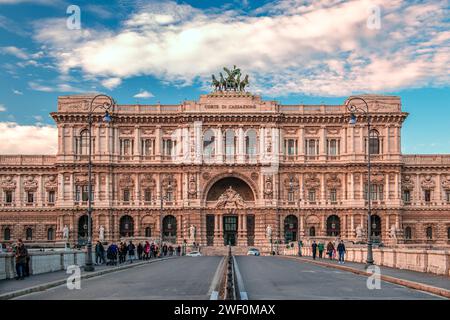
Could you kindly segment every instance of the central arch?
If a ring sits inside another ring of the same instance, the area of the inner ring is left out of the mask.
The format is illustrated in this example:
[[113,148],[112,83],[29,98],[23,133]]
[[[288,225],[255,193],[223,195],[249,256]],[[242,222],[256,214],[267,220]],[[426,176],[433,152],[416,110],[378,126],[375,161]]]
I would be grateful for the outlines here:
[[239,177],[229,176],[231,177],[226,177],[220,178],[216,180],[210,186],[207,190],[206,197],[206,201],[217,201],[222,194],[230,187],[232,187],[242,197],[244,201],[255,201],[255,195],[253,190],[251,186],[245,181]]

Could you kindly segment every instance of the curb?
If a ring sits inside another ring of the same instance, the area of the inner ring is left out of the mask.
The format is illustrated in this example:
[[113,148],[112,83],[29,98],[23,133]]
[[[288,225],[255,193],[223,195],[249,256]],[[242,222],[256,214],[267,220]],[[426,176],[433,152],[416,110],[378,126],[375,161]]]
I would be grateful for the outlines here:
[[[450,290],[429,285],[417,282],[394,277],[390,276],[382,275],[380,277],[381,280],[403,286],[413,289],[423,291],[444,297],[450,299]],[[285,258],[304,262],[322,266],[329,268],[339,269],[342,270],[365,276],[370,276],[373,274],[361,270],[346,266],[340,265],[336,265],[317,261],[313,261],[306,259],[297,257],[283,256]]]
[[[28,294],[46,290],[66,283],[67,279],[66,278],[58,280],[22,289],[0,295],[0,300],[7,300]],[[153,263],[170,259],[174,258],[160,258],[160,259],[148,261],[149,262],[143,262],[132,264],[120,266],[116,268],[112,268],[108,269],[85,274],[81,275],[81,279],[87,279],[118,271],[119,271],[135,267]]]

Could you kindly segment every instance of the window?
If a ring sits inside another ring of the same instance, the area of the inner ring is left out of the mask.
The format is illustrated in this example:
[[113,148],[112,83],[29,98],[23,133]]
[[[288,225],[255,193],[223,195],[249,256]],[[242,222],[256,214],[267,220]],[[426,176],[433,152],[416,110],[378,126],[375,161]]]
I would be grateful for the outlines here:
[[54,232],[53,228],[49,228],[47,231],[47,240],[51,241],[54,240]]
[[289,156],[292,156],[297,154],[297,140],[293,139],[289,139],[285,140],[285,154]]
[[335,139],[328,139],[327,141],[327,145],[328,155],[332,156],[336,156],[339,155],[339,140]]
[[424,193],[425,202],[430,202],[431,200],[431,190],[425,190]]
[[26,240],[32,240],[33,234],[32,228],[27,228],[26,231]]
[[[76,138],[76,154],[81,155],[88,155],[89,153],[89,134],[88,130],[84,130],[80,132],[80,136]],[[94,143],[93,142],[92,147],[94,147]]]
[[337,200],[337,190],[335,189],[331,189],[330,192],[330,201],[332,202],[336,202]]
[[150,227],[146,227],[145,230],[145,237],[151,237],[151,228]]
[[410,190],[405,189],[404,191],[403,189],[403,201],[406,203],[410,203]]
[[315,202],[316,198],[316,191],[314,190],[309,190],[308,195],[308,200],[311,202]]
[[448,227],[447,230],[447,239],[450,240],[450,227]]
[[406,227],[405,230],[405,239],[410,240],[412,237],[412,232],[411,227]]
[[[370,192],[371,196],[371,200],[377,201],[378,200],[383,200],[383,185],[381,184],[379,185],[375,184],[371,184]],[[365,184],[364,187],[364,198],[367,202],[368,199],[367,190],[367,184]]]
[[289,191],[288,194],[288,201],[290,202],[294,202],[294,193],[293,191]]
[[255,130],[251,129],[246,132],[245,141],[245,151],[247,156],[253,157],[256,155],[257,139],[257,135]]
[[446,202],[450,203],[450,190],[446,190]]
[[145,189],[144,194],[144,201],[149,202],[152,200],[151,191],[150,189]]
[[175,146],[176,145],[175,141],[174,141],[170,139],[164,139],[163,142],[163,155],[166,156],[172,156],[174,152]]
[[432,227],[430,226],[426,228],[426,237],[428,240],[432,240],[433,236],[433,234]]
[[235,134],[233,130],[226,130],[225,137],[225,150],[226,160],[232,160],[234,159],[235,151]]
[[370,154],[379,154],[380,152],[380,143],[379,134],[377,130],[372,130],[370,131],[369,144],[369,150]]
[[309,236],[314,237],[315,235],[315,227],[310,227],[309,232]]
[[[88,185],[85,185],[81,186],[76,186],[76,192],[75,199],[77,202],[81,201],[85,202],[89,200],[88,197],[89,192],[88,191]],[[92,201],[94,199],[93,194],[93,189],[92,187],[91,193],[91,197]]]
[[173,201],[173,194],[171,190],[167,190],[166,195],[166,200],[170,202],[171,201]]
[[123,201],[125,202],[129,202],[130,200],[130,193],[129,189],[124,189],[123,192]]
[[142,139],[141,143],[141,147],[143,155],[148,156],[154,155],[155,153],[155,140],[153,139]]
[[131,139],[120,139],[120,154],[123,156],[128,156],[133,154],[133,140]]
[[307,155],[312,156],[316,155],[320,152],[318,152],[319,142],[314,139],[307,139],[305,145],[306,143],[306,147]]
[[48,202],[50,203],[54,203],[55,201],[55,191],[49,191],[48,194]]
[[205,131],[203,139],[203,153],[205,158],[210,158],[214,157],[215,153],[215,138],[213,130],[209,129]]
[[27,203],[33,203],[34,201],[34,192],[29,192],[31,191],[27,192]]
[[13,192],[11,191],[6,191],[4,192],[5,196],[5,202],[9,204],[13,202]]
[[4,230],[3,235],[3,239],[9,241],[11,238],[11,231],[9,227],[6,227]]

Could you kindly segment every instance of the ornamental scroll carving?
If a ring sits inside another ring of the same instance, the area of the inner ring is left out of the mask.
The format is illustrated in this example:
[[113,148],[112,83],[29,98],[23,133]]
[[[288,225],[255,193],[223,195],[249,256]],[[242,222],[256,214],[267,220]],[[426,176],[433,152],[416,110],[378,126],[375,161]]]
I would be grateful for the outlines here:
[[450,190],[450,176],[445,176],[447,177],[443,177],[443,179],[441,183],[444,190]]
[[[87,185],[88,183],[88,175],[86,174],[80,174],[75,176],[75,184],[78,185]],[[94,184],[94,177],[91,177],[91,183]]]
[[328,189],[337,189],[341,188],[341,181],[338,176],[337,174],[333,173],[328,175],[326,181],[326,185]]
[[422,189],[427,190],[431,190],[435,188],[435,183],[431,176],[429,174],[422,179],[421,184]]
[[34,178],[33,176],[28,176],[24,182],[23,184],[25,192],[26,191],[36,191],[38,187],[38,183]]
[[44,184],[45,189],[48,191],[56,191],[57,189],[57,181],[56,176],[49,176],[46,180]]
[[226,209],[233,208],[245,208],[246,206],[242,196],[241,197],[239,193],[237,193],[230,185],[229,188],[219,197],[215,207],[218,208],[222,208]]
[[407,190],[413,190],[414,188],[414,181],[412,180],[410,175],[405,175],[402,180],[402,189]]
[[306,189],[310,190],[314,189],[318,189],[320,186],[320,180],[317,176],[316,174],[307,174],[306,178],[305,179],[305,185]]
[[141,184],[142,188],[147,189],[147,188],[154,189],[156,185],[156,181],[155,180],[151,174],[146,174],[142,177],[141,182]]
[[191,173],[189,176],[188,193],[189,199],[196,199],[197,197],[197,182],[196,175],[195,173]]
[[272,199],[273,197],[273,185],[272,176],[265,176],[264,181],[264,198],[267,199]]
[[134,181],[131,177],[130,175],[121,175],[121,178],[119,180],[119,184],[120,188],[124,189],[127,188],[133,188],[134,186]]
[[299,183],[297,178],[291,177],[293,178],[286,178],[284,181],[284,185],[287,190],[290,190],[292,187],[292,190],[297,190],[299,186]]
[[162,186],[165,190],[167,189],[171,189],[176,188],[177,184],[177,182],[174,178],[172,174],[165,174],[163,177],[162,182]]
[[6,176],[6,178],[2,181],[1,182],[1,188],[6,191],[11,191],[15,190],[16,186],[16,182],[13,180],[11,176]]

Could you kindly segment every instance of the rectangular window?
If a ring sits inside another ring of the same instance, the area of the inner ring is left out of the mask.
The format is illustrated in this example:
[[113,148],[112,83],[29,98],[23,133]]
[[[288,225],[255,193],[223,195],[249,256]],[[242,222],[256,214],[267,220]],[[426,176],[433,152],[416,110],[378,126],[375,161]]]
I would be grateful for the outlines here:
[[450,202],[450,190],[447,190],[446,193],[446,200],[449,204]]
[[144,201],[149,202],[152,200],[151,194],[151,190],[150,189],[146,189],[144,192]]
[[285,140],[285,145],[286,155],[292,156],[297,154],[297,140],[293,139],[289,139]]
[[167,191],[166,194],[166,201],[173,201],[173,195],[172,191]]
[[174,153],[176,142],[170,139],[164,139],[163,142],[163,155],[166,156],[172,156]]
[[133,154],[133,140],[131,139],[120,139],[120,147],[121,155],[124,156],[129,156]]
[[289,191],[288,194],[288,201],[290,202],[294,202],[294,193],[293,191]]
[[27,192],[27,202],[29,203],[33,203],[34,201],[34,192]]
[[124,189],[123,192],[123,201],[125,202],[129,202],[130,200],[130,191],[128,189]]
[[318,153],[318,149],[319,145],[317,141],[314,139],[307,139],[306,142],[306,147],[307,155],[312,156],[317,155]]
[[11,203],[13,202],[13,192],[11,191],[5,191],[5,202],[10,204]]
[[48,194],[48,202],[50,203],[54,203],[55,201],[55,191],[49,191]]
[[315,190],[309,190],[308,194],[308,198],[309,202],[315,202],[316,198],[316,194]]
[[[76,186],[76,190],[75,199],[77,202],[81,201],[86,202],[89,200],[88,197],[88,185],[85,185],[81,186]],[[93,201],[93,189],[92,187],[91,194],[91,198]]]
[[405,203],[409,203],[410,201],[410,190],[403,190],[403,200]]
[[425,190],[424,194],[425,202],[430,202],[431,200],[431,190]]
[[339,153],[339,140],[335,139],[330,139],[327,141],[328,147],[327,146],[328,154],[328,155],[333,156],[337,156]]
[[141,145],[142,149],[143,155],[148,156],[154,155],[155,150],[154,145],[155,147],[155,140],[153,139],[142,139]]
[[330,192],[330,201],[332,202],[336,202],[337,200],[337,193],[336,189],[331,189]]
[[[371,196],[371,200],[383,200],[383,185],[381,185],[371,184],[370,192]],[[367,200],[368,200],[367,191],[367,184],[365,184],[364,187],[364,199]]]

